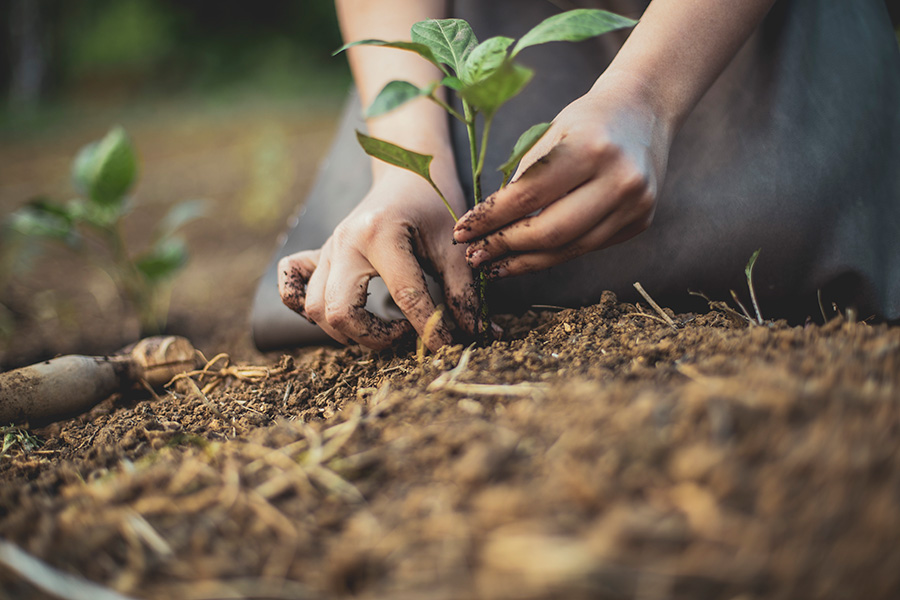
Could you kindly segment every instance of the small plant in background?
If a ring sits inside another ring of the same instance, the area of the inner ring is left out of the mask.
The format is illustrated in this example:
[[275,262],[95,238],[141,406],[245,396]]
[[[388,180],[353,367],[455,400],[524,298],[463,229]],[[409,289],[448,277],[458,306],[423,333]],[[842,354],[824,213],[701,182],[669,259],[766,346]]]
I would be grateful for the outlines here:
[[150,246],[140,254],[131,254],[125,242],[122,231],[122,220],[133,208],[128,195],[137,177],[138,163],[135,150],[126,132],[118,126],[100,140],[87,145],[79,151],[72,168],[73,183],[81,196],[64,204],[41,198],[33,200],[10,216],[6,226],[26,239],[36,238],[51,239],[66,244],[97,264],[109,274],[122,294],[134,308],[139,319],[142,335],[160,333],[165,326],[168,309],[168,283],[187,261],[187,249],[184,240],[175,234],[180,227],[201,214],[203,206],[197,201],[176,204],[157,225]]
[[[335,54],[357,45],[383,46],[415,52],[441,70],[445,77],[424,88],[402,80],[391,81],[381,91],[366,111],[367,119],[380,116],[416,98],[424,97],[440,105],[453,117],[465,124],[468,134],[475,205],[483,201],[481,179],[492,121],[502,105],[520,93],[533,76],[532,70],[516,62],[519,52],[529,47],[554,41],[580,41],[634,25],[636,21],[606,11],[594,9],[575,9],[546,19],[517,40],[499,35],[479,43],[468,23],[461,19],[426,20],[413,24],[410,41],[361,40],[349,43],[338,50]],[[359,142],[367,154],[395,166],[414,172],[427,180],[443,200],[455,221],[459,219],[430,176],[430,164],[433,158],[357,132]],[[531,127],[520,136],[509,157],[499,169],[503,175],[502,188],[507,185],[521,159],[550,128],[551,123],[541,123]],[[476,283],[479,300],[479,339],[487,342],[490,325],[485,297],[487,277],[483,267],[476,271]],[[439,87],[447,88],[458,97],[463,112],[456,110],[438,96]],[[481,124],[480,140],[478,133],[479,115]]]
[[0,426],[0,436],[2,436],[2,443],[0,443],[0,460],[12,453],[22,453],[27,454],[41,447],[44,442],[26,429],[11,424],[4,426]]

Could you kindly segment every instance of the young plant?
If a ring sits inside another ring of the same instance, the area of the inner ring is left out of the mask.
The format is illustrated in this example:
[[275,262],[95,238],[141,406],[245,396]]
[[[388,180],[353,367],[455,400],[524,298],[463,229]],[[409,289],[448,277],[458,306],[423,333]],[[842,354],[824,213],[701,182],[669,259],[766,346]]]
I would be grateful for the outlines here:
[[121,292],[138,313],[142,335],[158,333],[165,327],[168,295],[165,285],[187,261],[186,243],[175,234],[180,227],[200,214],[203,208],[197,201],[176,204],[157,225],[154,237],[148,249],[136,256],[129,252],[122,233],[122,220],[131,210],[128,194],[137,177],[138,163],[134,147],[125,131],[118,127],[111,130],[105,137],[82,148],[73,163],[72,175],[75,186],[82,196],[63,204],[40,198],[33,200],[10,216],[7,226],[25,239],[40,238],[62,242],[98,263],[112,278]]
[[[389,41],[369,39],[348,43],[334,54],[359,45],[381,46],[414,52],[440,69],[445,77],[423,88],[402,80],[391,81],[381,91],[366,111],[366,118],[377,117],[417,98],[424,97],[440,105],[454,118],[465,124],[468,136],[475,205],[483,200],[481,178],[485,163],[485,155],[493,119],[503,105],[521,92],[533,76],[534,72],[516,61],[520,52],[529,47],[555,41],[580,41],[634,25],[636,21],[606,11],[594,9],[575,9],[546,19],[517,40],[497,35],[479,44],[468,22],[461,19],[427,20],[415,23],[411,30],[411,41]],[[357,132],[359,142],[368,155],[424,177],[443,200],[454,220],[459,219],[430,176],[430,165],[433,158]],[[551,123],[540,123],[529,128],[521,135],[507,159],[499,169],[503,174],[502,187],[507,185],[519,162],[550,127]],[[488,341],[490,326],[485,294],[487,280],[485,268],[476,271],[476,284],[479,301],[478,335],[481,341]],[[456,95],[462,108],[460,112],[441,99],[438,91],[442,86]],[[480,120],[481,135],[477,131]]]

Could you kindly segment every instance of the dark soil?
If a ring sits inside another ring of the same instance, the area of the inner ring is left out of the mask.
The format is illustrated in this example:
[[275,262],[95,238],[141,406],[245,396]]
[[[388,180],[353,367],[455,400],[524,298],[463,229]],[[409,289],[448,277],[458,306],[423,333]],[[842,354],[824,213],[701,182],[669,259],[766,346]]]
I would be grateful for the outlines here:
[[[156,400],[144,392],[110,398],[88,414],[33,431],[44,443],[37,451],[11,447],[0,460],[0,537],[61,571],[140,598],[723,598],[897,598],[900,589],[900,328],[834,319],[826,324],[791,327],[781,321],[753,327],[720,311],[677,316],[674,330],[646,308],[619,302],[609,293],[587,309],[536,312],[501,320],[508,337],[487,348],[448,347],[420,358],[411,345],[380,354],[356,347],[303,349],[286,356],[259,356],[248,346],[244,319],[253,285],[241,278],[265,264],[272,240],[262,250],[245,248],[248,266],[214,271],[237,292],[226,300],[176,303],[175,323],[198,321],[184,332],[210,357],[221,351],[241,360],[219,359],[203,374],[178,383]],[[198,273],[220,262],[236,265],[234,246],[209,222],[197,248]],[[44,322],[42,350],[14,337],[5,359],[8,364],[79,349],[79,337],[54,349],[52,323]],[[0,566],[0,598],[44,597],[21,575]],[[186,278],[200,298],[226,295]],[[247,241],[271,234],[246,227],[234,236]]]

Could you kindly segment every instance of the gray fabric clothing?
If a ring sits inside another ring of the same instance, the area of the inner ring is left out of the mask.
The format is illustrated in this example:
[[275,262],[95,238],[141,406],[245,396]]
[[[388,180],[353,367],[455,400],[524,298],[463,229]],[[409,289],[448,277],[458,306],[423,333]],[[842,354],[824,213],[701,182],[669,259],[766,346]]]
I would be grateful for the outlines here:
[[[632,284],[638,280],[659,302],[678,310],[700,309],[705,305],[686,292],[697,289],[716,299],[730,298],[729,290],[745,291],[744,266],[754,250],[762,248],[753,276],[764,316],[798,318],[818,314],[817,289],[827,305],[855,306],[862,316],[900,319],[900,53],[882,0],[780,0],[696,107],[674,140],[652,227],[626,243],[588,254],[548,270],[496,282],[491,291],[492,311],[516,311],[535,303],[577,307],[597,301],[602,290],[611,289],[622,299],[636,299]],[[500,185],[496,170],[521,132],[534,123],[551,120],[564,106],[586,92],[615,54],[627,32],[575,44],[556,44],[525,49],[520,59],[537,70],[534,81],[498,115],[492,130],[484,188],[489,191]],[[319,246],[367,190],[369,168],[346,120],[302,217],[278,256]],[[453,14],[468,20],[481,40],[494,35],[517,37],[561,8],[548,0],[454,1]],[[273,266],[263,279],[254,310],[254,337],[261,348],[301,343],[305,336],[287,329],[304,326],[303,319],[279,306]],[[567,3],[562,9],[595,5],[637,18],[648,2],[620,1]],[[452,133],[459,166],[469,165],[464,128],[455,126]],[[470,188],[471,175],[461,167],[460,180]]]

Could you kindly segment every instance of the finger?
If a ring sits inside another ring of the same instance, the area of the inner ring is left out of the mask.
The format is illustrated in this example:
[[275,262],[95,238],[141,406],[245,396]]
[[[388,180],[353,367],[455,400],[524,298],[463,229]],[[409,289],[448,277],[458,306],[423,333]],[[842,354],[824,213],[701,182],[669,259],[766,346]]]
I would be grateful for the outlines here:
[[350,344],[350,338],[332,327],[327,321],[326,312],[325,289],[330,278],[331,264],[326,254],[320,257],[320,261],[307,286],[306,303],[306,310],[309,319],[332,338],[343,344]]
[[478,300],[475,290],[472,270],[468,266],[461,246],[451,246],[450,248],[442,249],[431,253],[435,257],[432,261],[442,281],[445,297],[445,301],[455,321],[466,334],[474,336],[476,329],[476,316],[478,312]]
[[584,235],[612,212],[621,193],[617,190],[610,190],[605,177],[581,186],[555,202],[536,215],[525,218],[470,244],[466,252],[468,263],[473,268],[511,253],[530,251],[550,250],[564,246]]
[[297,253],[284,257],[280,260],[277,267],[279,292],[283,303],[289,308],[309,320],[309,317],[305,309],[308,283],[318,263],[320,250],[311,250]]
[[457,242],[467,242],[487,234],[543,208],[588,180],[592,172],[590,162],[576,156],[565,143],[560,143],[545,156],[529,167],[519,179],[495,193],[462,216],[454,228],[454,237]]
[[573,259],[585,253],[625,241],[647,229],[652,218],[652,212],[648,215],[642,214],[636,217],[634,211],[617,211],[584,235],[568,244],[556,249],[515,254],[493,261],[487,265],[488,275],[492,280],[546,269]]
[[325,320],[330,327],[360,344],[373,349],[380,350],[391,346],[400,337],[412,331],[409,323],[403,320],[387,321],[376,316],[365,308],[368,294],[368,283],[376,273],[372,266],[361,254],[353,253],[337,261],[332,261],[328,281],[324,290],[325,306]]
[[437,308],[427,289],[423,271],[413,250],[412,240],[407,239],[401,244],[378,244],[369,255],[370,262],[383,279],[394,301],[416,331],[423,339],[427,347],[434,351],[443,345],[451,343],[452,339],[448,325],[442,318],[437,326],[425,328],[428,320]]

